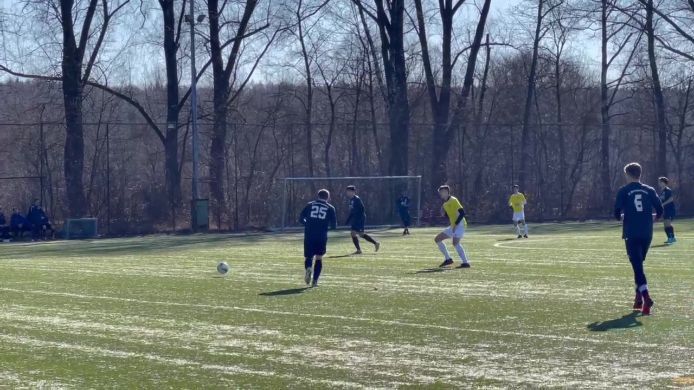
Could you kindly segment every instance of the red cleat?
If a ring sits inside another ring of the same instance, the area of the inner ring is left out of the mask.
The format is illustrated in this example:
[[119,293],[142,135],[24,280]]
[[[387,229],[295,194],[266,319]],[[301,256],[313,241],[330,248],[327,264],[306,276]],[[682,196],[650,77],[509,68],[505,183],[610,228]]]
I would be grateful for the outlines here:
[[648,298],[646,299],[645,299],[641,310],[642,314],[642,315],[647,316],[651,314],[651,309],[654,305],[654,301],[652,299]]
[[643,305],[643,301],[642,297],[640,293],[636,293],[636,295],[634,301],[633,309],[636,310],[641,310]]

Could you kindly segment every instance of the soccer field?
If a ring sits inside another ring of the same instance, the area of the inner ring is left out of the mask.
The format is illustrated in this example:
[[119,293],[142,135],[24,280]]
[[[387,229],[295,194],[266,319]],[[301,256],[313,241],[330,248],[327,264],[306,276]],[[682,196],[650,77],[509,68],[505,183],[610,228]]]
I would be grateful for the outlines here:
[[[374,235],[384,243],[378,255],[365,243],[363,257],[344,256],[354,250],[347,231],[332,232],[320,288],[304,290],[301,234],[232,237],[223,235],[171,236],[30,244],[2,244],[0,250],[0,388],[471,388],[637,388],[694,387],[694,221],[676,221],[680,242],[671,248],[659,245],[665,237],[659,224],[646,268],[655,305],[651,318],[632,314],[633,278],[616,223],[531,225],[531,239],[515,241],[512,227],[469,227],[464,244],[474,266],[470,269],[432,270],[442,259],[432,239],[439,229],[415,229],[412,236],[402,237],[399,230],[376,231]],[[228,278],[217,277],[215,267],[218,260],[228,261],[233,270]]]

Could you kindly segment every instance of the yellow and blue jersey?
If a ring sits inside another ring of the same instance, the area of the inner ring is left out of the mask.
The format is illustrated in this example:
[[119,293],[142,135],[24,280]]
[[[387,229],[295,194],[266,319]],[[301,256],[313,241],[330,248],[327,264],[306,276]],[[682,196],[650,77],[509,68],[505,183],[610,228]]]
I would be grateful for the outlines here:
[[[456,226],[456,222],[459,216],[459,210],[464,208],[463,207],[459,200],[455,196],[450,196],[448,200],[444,203],[442,207],[446,215],[449,219],[451,228]],[[465,219],[463,217],[463,223],[466,223]]]

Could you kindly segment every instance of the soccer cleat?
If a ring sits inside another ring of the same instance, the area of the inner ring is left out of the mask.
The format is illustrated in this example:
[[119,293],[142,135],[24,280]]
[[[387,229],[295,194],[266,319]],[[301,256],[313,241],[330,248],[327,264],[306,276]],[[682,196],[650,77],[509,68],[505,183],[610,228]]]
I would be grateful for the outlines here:
[[352,255],[361,255],[362,253],[362,251],[360,250],[355,251]]
[[677,241],[676,237],[672,237],[671,239],[671,243],[673,244],[677,242]]
[[310,285],[311,284],[312,276],[313,271],[311,267],[305,269],[305,281],[306,285]]
[[635,297],[634,302],[633,309],[636,310],[641,310],[641,309],[643,305],[643,300],[641,295],[637,293]]
[[461,263],[461,265],[456,268],[458,268],[462,269],[469,268],[471,267],[470,263]]
[[373,245],[375,245],[375,252],[378,252],[380,248],[381,245],[380,242],[377,242]]
[[318,283],[319,282],[314,282],[311,284],[311,288],[317,288],[319,286]]
[[651,299],[645,299],[643,303],[643,305],[641,309],[642,315],[647,316],[651,314],[651,309],[654,305],[654,301]]
[[453,264],[453,260],[451,259],[447,259],[438,266],[441,268],[446,267]]
[[528,236],[526,233],[523,237],[527,239],[528,237]]
[[517,237],[518,239],[522,239],[524,237],[522,235],[518,235]]

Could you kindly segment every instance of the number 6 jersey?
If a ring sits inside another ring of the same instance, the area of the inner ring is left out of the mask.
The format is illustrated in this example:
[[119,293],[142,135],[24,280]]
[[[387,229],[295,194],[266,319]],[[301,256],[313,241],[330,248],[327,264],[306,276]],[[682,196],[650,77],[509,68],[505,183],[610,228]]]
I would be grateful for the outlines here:
[[663,213],[663,207],[661,201],[654,188],[638,182],[632,182],[622,187],[618,192],[615,205],[615,217],[621,220],[621,214],[624,213],[623,226],[623,239],[652,239],[653,231],[653,211],[659,219]]

